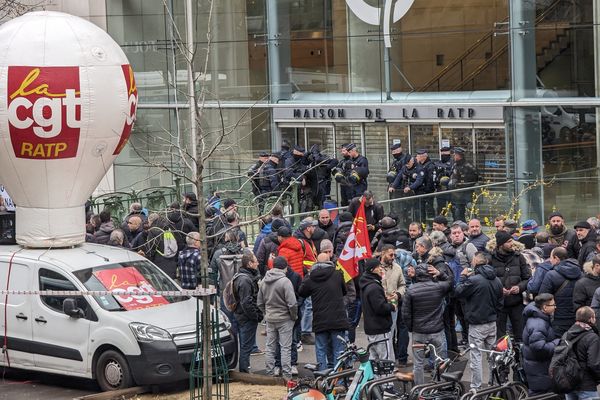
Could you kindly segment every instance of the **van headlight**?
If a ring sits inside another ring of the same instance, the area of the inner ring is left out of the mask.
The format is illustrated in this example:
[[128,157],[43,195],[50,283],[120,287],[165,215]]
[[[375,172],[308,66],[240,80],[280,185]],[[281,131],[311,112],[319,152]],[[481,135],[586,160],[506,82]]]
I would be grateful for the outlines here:
[[157,327],[153,325],[142,323],[133,322],[129,324],[129,325],[134,335],[138,341],[142,342],[165,341],[172,341],[171,335],[165,330],[161,328]]
[[220,315],[220,319],[225,326],[228,331],[231,327],[231,323],[226,314],[221,310],[219,310]]

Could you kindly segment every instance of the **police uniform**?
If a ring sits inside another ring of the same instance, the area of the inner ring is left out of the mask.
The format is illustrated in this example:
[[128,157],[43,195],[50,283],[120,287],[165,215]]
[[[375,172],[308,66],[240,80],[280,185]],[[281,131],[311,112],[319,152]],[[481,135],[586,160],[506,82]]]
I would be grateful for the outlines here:
[[[402,171],[403,189],[407,187],[409,188],[409,192],[404,194],[404,196],[412,196],[416,194],[421,190],[424,183],[424,176],[425,174],[420,164],[415,159],[411,168],[409,168],[408,164],[403,167]],[[421,211],[417,200],[406,201],[401,213],[400,217],[405,226],[414,221],[421,222]]]
[[[404,197],[403,188],[402,169],[411,158],[410,154],[405,154],[402,152],[393,155],[393,160],[386,177],[389,187],[395,190],[389,194],[390,199],[396,199]],[[401,202],[395,201],[391,201],[390,207],[393,214],[399,215],[403,206]],[[401,143],[395,143],[389,147],[392,152],[402,148]]]
[[[352,194],[351,198],[357,197],[362,195],[368,188],[368,184],[367,180],[369,173],[368,162],[367,158],[359,154],[356,158],[351,159],[352,163],[351,166],[350,176],[348,178],[349,183],[351,184]],[[347,150],[349,151],[357,147],[354,143],[347,146]]]
[[[351,172],[352,161],[350,156],[344,156],[337,164],[333,169],[331,173],[335,180],[340,186],[340,206],[348,206],[353,194],[351,186],[348,181],[348,177]],[[345,149],[348,144],[340,146]]]
[[[419,191],[415,191],[417,195],[434,193],[435,189],[434,180],[434,164],[428,156],[421,166],[424,178],[424,182]],[[421,211],[421,218],[420,222],[425,222],[427,218],[431,218],[435,217],[433,203],[434,197],[424,197],[426,198],[421,198],[419,202]],[[422,155],[428,152],[424,149],[419,149],[416,154]]]
[[[451,154],[442,155],[440,160],[436,160],[434,163],[434,187],[436,192],[443,192],[448,190],[448,186],[453,167],[453,162]],[[443,210],[451,200],[451,194],[443,194],[436,195],[436,215],[441,215]],[[448,152],[452,149],[449,147],[442,147],[439,152]]]
[[[321,152],[318,145],[313,145],[308,155],[311,170],[314,170],[314,183],[312,178],[310,179],[310,183],[313,193],[313,204],[319,209],[323,208],[325,200],[330,196],[331,188],[331,175],[332,171],[338,164],[338,160],[327,155]],[[312,174],[308,176],[313,176]]]
[[[465,150],[459,147],[454,149],[455,154],[461,154],[462,158],[454,163],[450,179],[449,186],[452,189],[457,189],[475,186],[478,180],[478,175],[475,167],[464,159]],[[452,202],[454,206],[452,210],[454,220],[460,220],[465,221],[466,205],[472,200],[473,190],[469,190],[452,194]]]
[[[260,186],[260,171],[264,164],[260,159],[247,170],[247,175],[251,182],[252,186],[252,193],[256,196],[261,195]],[[259,154],[259,158],[269,157],[269,154],[264,152]]]

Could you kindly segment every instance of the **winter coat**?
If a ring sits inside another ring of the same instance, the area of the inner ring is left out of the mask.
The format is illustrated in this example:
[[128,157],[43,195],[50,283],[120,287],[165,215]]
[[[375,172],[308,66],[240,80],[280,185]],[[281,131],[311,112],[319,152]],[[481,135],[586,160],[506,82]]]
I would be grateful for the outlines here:
[[596,392],[598,383],[600,385],[600,340],[597,329],[586,324],[580,323],[576,323],[566,332],[566,337],[567,341],[572,341],[580,335],[585,335],[574,346],[576,356],[582,370],[582,380],[575,391],[591,391]]
[[526,290],[528,281],[532,275],[524,256],[519,252],[524,249],[524,245],[516,241],[513,241],[513,251],[508,253],[500,252],[496,247],[496,240],[491,238],[487,245],[488,250],[492,254],[491,264],[495,269],[497,275],[502,283],[504,288],[509,289],[514,286],[519,286],[519,294],[512,294],[505,296],[504,303],[504,307],[511,307],[519,304],[523,302],[522,292]]
[[594,230],[590,230],[588,234],[584,239],[580,241],[580,248],[577,260],[580,266],[583,267],[583,265],[587,260],[589,255],[596,251],[596,234]]
[[242,324],[249,321],[256,322],[260,322],[263,318],[263,314],[257,305],[258,287],[258,283],[260,279],[260,275],[257,269],[252,269],[244,267],[241,267],[239,271],[239,275],[234,281],[234,291],[236,294],[239,301],[234,314],[238,323]]
[[562,231],[558,234],[554,234],[548,229],[549,238],[548,243],[553,245],[565,247],[568,254],[568,258],[578,258],[580,244],[579,243],[575,230],[569,229],[565,226],[564,226]]
[[338,258],[343,249],[353,224],[351,220],[347,222],[341,222],[338,226],[334,236],[333,242],[335,254]]
[[586,264],[583,268],[584,276],[579,279],[576,283],[573,292],[573,303],[575,311],[582,306],[590,306],[594,293],[600,286],[600,276],[596,276],[592,274],[593,265]]
[[548,371],[555,347],[559,340],[556,335],[551,326],[551,320],[550,316],[542,312],[534,303],[530,303],[525,309],[523,313],[524,326],[523,337],[523,365],[527,378],[529,390],[543,392],[552,387],[552,382],[549,376]]
[[268,234],[272,233],[272,230],[271,223],[268,223],[262,228],[259,234],[256,238],[254,242],[253,249],[253,253],[256,255],[260,246],[260,245],[264,239]]
[[[402,318],[408,330],[413,333],[430,334],[443,331],[444,327],[443,317],[444,307],[444,299],[449,293],[452,287],[450,280],[445,280],[434,282],[429,274],[415,276],[415,281],[407,290],[402,303]],[[444,273],[439,276],[444,279],[449,279]]]
[[556,307],[552,326],[557,335],[560,336],[570,328],[575,321],[575,310],[573,307],[573,293],[576,282],[581,276],[581,271],[575,259],[567,259],[562,261],[546,274],[541,286],[539,293],[549,293],[553,295],[556,303]]
[[336,231],[337,227],[338,226],[332,222],[331,219],[328,225],[322,225],[319,221],[319,223],[318,227],[326,233],[326,238],[332,241]]
[[176,239],[178,245],[178,249],[181,250],[186,247],[186,237],[188,233],[195,230],[195,226],[190,220],[186,219],[180,210],[174,210],[167,213],[167,218],[171,225],[173,233]]
[[278,255],[279,241],[276,233],[270,233],[262,240],[255,255],[259,264],[259,269],[262,276],[266,275],[266,270],[270,268],[269,262],[271,258],[273,258]]
[[[307,255],[314,253],[314,259],[308,259],[309,261],[316,262],[316,257],[320,252],[320,248],[322,240],[328,239],[327,234],[322,228],[316,227],[310,239],[305,238],[303,234],[299,230],[295,234],[296,237],[301,238],[305,240],[305,244],[308,243],[310,244],[312,241],[312,246],[314,246],[314,252],[309,251],[308,250]],[[307,268],[310,269],[310,264]]]
[[143,251],[146,257],[155,264],[169,276],[174,279],[176,274],[177,260],[176,256],[169,258],[164,257],[160,254],[164,254],[164,242],[163,235],[164,231],[172,228],[168,220],[162,216],[159,216],[150,227],[147,232],[147,239],[143,246]]
[[99,244],[108,244],[110,237],[111,233],[116,229],[112,220],[111,221],[105,222],[100,225],[100,227],[94,234],[93,242]]
[[544,262],[538,265],[535,270],[532,277],[529,281],[527,285],[527,290],[530,295],[534,298],[540,292],[540,288],[545,277],[548,272],[553,269],[553,265],[548,261],[544,261]]
[[475,236],[469,236],[469,243],[472,243],[477,249],[477,251],[487,251],[486,248],[486,244],[489,242],[490,238],[483,233],[480,234]]
[[475,275],[467,277],[462,274],[459,282],[454,291],[454,297],[465,300],[463,307],[465,318],[469,324],[479,325],[494,322],[496,321],[498,313],[502,310],[503,300],[502,284],[497,276],[493,267],[489,265],[481,265],[475,271]]
[[289,267],[295,272],[302,278],[304,277],[304,264],[303,266],[304,254],[303,247],[301,241],[297,238],[292,236],[284,239],[281,243],[278,248],[278,255],[286,258]]
[[312,323],[313,332],[317,333],[336,330],[348,330],[348,319],[346,315],[346,308],[344,302],[344,297],[347,293],[345,283],[342,275],[340,271],[336,270],[332,262],[325,262],[323,263],[315,263],[311,269],[310,273],[304,280],[300,286],[298,293],[302,298],[312,297],[313,325]]
[[275,268],[268,271],[259,288],[257,299],[257,305],[263,314],[265,321],[273,323],[289,321],[295,321],[297,318],[297,302],[292,283],[286,276],[284,270]]
[[192,201],[188,204],[184,204],[183,207],[183,217],[187,219],[194,225],[196,231],[197,230],[199,229],[199,213],[198,202],[196,201]]
[[[446,256],[441,248],[436,246],[422,256],[419,256],[416,252],[413,256],[418,264],[423,263],[428,264],[433,266],[446,277],[440,280],[448,280],[452,287],[454,287],[454,274],[452,270],[449,266],[446,261]],[[456,254],[456,250],[450,246],[446,247],[448,256],[452,255],[453,258]]]
[[380,276],[371,272],[366,272],[359,277],[360,292],[364,322],[364,330],[367,335],[375,335],[387,333],[391,331],[392,321],[392,313],[395,309],[393,305],[387,301],[384,290],[382,285]]
[[404,229],[396,227],[386,229],[382,229],[381,233],[376,234],[376,235],[371,246],[377,252],[381,252],[383,246],[388,245],[392,245],[396,248],[404,249],[409,251],[409,241],[408,232]]
[[224,266],[221,262],[221,256],[242,255],[242,248],[240,244],[236,242],[225,242],[214,252],[209,265],[209,274],[217,286],[220,293],[225,287],[225,286],[237,271],[227,270],[223,270]]

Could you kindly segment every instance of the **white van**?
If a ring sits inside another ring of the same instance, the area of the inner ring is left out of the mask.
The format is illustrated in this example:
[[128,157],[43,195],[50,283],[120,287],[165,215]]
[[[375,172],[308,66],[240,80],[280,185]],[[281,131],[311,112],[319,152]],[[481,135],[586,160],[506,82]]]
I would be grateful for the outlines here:
[[[0,346],[7,344],[7,352],[0,353],[0,365],[23,369],[95,379],[103,391],[113,390],[135,385],[159,384],[187,379],[195,347],[196,299],[188,297],[110,295],[103,296],[77,295],[70,297],[37,295],[0,295]],[[19,246],[0,246],[0,288],[12,290],[30,290],[102,291],[120,289],[148,291],[176,291],[181,289],[155,265],[133,252],[110,246],[86,244],[74,248],[62,249],[24,249]],[[228,366],[233,369],[237,361],[237,341],[230,331],[230,323],[221,312],[220,339]]]

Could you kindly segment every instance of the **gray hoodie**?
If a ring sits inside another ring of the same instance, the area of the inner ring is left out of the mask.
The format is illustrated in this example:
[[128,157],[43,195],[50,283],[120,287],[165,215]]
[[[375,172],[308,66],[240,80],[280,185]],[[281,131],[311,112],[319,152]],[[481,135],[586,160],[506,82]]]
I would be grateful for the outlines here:
[[263,280],[258,293],[257,302],[258,307],[263,313],[265,321],[274,323],[292,320],[294,322],[297,318],[297,304],[293,286],[291,282],[286,276],[284,270],[274,268],[268,271]]

